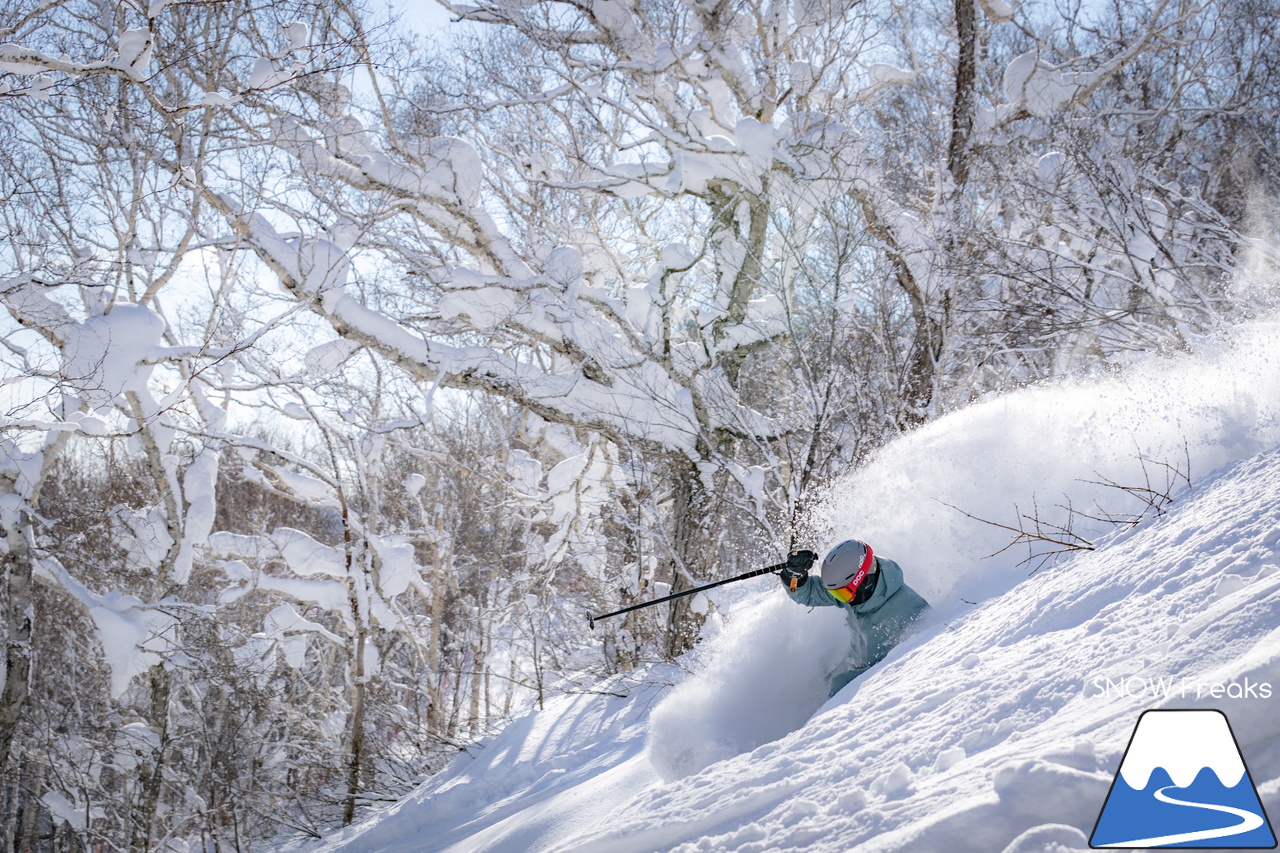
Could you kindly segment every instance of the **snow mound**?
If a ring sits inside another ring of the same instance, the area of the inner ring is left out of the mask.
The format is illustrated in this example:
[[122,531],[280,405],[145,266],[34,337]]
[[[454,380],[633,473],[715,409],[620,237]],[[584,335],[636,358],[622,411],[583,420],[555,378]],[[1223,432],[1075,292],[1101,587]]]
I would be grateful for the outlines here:
[[726,627],[711,640],[693,675],[667,694],[650,716],[648,757],[656,771],[668,781],[694,773],[710,765],[779,738],[803,724],[827,697],[829,679],[844,659],[851,645],[850,629],[839,608],[805,608],[795,605],[779,590],[732,613]]
[[657,671],[595,685],[594,689],[561,695],[547,701],[544,708],[528,712],[499,733],[473,746],[402,801],[326,838],[317,845],[305,844],[297,849],[315,853],[513,853],[558,849],[565,839],[602,824],[617,803],[659,781],[643,755],[648,714],[658,692],[666,687],[672,666]]
[[1047,824],[1029,830],[1016,838],[1002,853],[1072,853],[1089,850],[1088,841],[1084,834],[1074,827],[1057,824]]

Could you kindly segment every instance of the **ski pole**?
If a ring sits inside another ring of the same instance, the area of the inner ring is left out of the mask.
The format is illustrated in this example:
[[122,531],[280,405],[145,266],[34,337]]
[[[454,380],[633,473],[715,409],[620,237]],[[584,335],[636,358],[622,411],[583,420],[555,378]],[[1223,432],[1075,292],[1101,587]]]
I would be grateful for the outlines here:
[[[637,610],[727,584],[740,581],[765,574],[778,572],[788,567],[794,561],[806,569],[813,563],[812,552],[804,551],[797,551],[785,562],[750,571],[743,574],[679,592],[666,596],[596,616],[588,615],[589,626],[594,631],[595,621]],[[803,554],[811,556],[798,557]]]

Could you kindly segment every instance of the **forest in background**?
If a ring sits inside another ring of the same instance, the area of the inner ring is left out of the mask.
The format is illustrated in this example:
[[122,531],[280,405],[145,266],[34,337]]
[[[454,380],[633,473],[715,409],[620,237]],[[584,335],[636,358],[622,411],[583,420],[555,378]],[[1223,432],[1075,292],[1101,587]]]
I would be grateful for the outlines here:
[[808,516],[824,485],[898,434],[989,394],[1065,375],[1122,370],[1137,353],[1169,352],[1273,307],[1280,108],[1280,1],[1059,2],[844,0],[484,0],[450,7],[459,23],[427,38],[360,2],[16,0],[0,11],[0,523],[0,638],[0,851],[258,850],[284,837],[316,836],[401,793],[529,702],[690,648],[707,607],[696,597],[587,627],[586,616],[749,569],[823,537]]

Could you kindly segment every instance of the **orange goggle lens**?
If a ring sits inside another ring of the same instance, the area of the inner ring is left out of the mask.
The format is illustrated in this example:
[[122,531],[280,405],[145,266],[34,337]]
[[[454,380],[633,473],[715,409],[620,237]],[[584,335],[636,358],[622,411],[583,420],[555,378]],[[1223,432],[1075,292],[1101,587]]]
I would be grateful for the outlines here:
[[840,601],[846,603],[851,602],[855,596],[855,591],[847,586],[834,590],[828,590],[832,596],[836,597]]

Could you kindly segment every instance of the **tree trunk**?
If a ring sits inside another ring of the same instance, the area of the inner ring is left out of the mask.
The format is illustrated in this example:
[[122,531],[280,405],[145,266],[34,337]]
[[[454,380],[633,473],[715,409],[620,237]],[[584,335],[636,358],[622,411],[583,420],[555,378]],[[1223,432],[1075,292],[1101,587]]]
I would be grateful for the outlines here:
[[434,555],[430,587],[431,600],[429,606],[429,636],[427,642],[427,676],[428,710],[427,721],[428,731],[435,735],[441,733],[445,729],[444,700],[442,687],[441,652],[444,639],[443,630],[444,608],[446,600],[446,569],[442,543],[444,535],[443,518],[436,517],[436,539],[432,550]]
[[941,300],[941,321],[935,318],[940,306],[931,305],[929,298],[908,261],[908,255],[894,228],[881,216],[870,193],[854,192],[853,196],[859,203],[872,235],[881,242],[894,271],[897,284],[909,301],[914,324],[913,338],[900,388],[901,404],[900,424],[904,427],[917,426],[926,420],[928,410],[933,401],[937,371],[945,345],[944,333],[950,309],[946,293]]
[[[623,509],[624,513],[635,515],[634,522],[623,525],[622,558],[624,569],[624,578],[629,579],[627,567],[635,566],[635,593],[628,587],[621,587],[618,603],[622,608],[649,598],[645,573],[645,556],[642,552],[639,530],[643,523],[638,503],[628,499]],[[633,671],[639,663],[639,654],[642,643],[653,637],[642,636],[644,630],[640,611],[633,611],[624,615],[621,625],[611,634],[607,634],[613,641],[613,663],[619,671]]]
[[[709,576],[713,555],[710,551],[706,527],[709,504],[708,496],[695,464],[687,463],[676,467],[676,481],[674,485],[674,533],[673,538],[674,550],[672,594],[694,587],[696,582]],[[705,618],[691,610],[693,596],[686,596],[671,601],[664,652],[671,659],[693,648]]]
[[365,646],[367,641],[366,632],[362,630],[357,634],[354,667],[354,694],[352,706],[350,730],[350,741],[347,760],[347,797],[344,804],[342,825],[349,825],[354,821],[357,795],[360,788],[360,779],[363,766],[366,746],[365,739],[365,718],[367,681],[364,669]]
[[470,736],[474,738],[481,727],[480,719],[481,695],[484,684],[484,674],[486,667],[486,636],[485,623],[481,617],[487,603],[485,594],[482,590],[480,603],[477,609],[475,622],[478,635],[471,645],[473,661],[470,674],[470,691],[468,711],[468,729]]
[[954,6],[958,45],[958,53],[955,77],[955,86],[951,124],[951,133],[948,152],[948,169],[952,176],[955,187],[961,187],[967,182],[969,174],[970,144],[974,123],[976,100],[975,93],[976,71],[976,44],[977,40],[975,0],[955,0]]
[[0,774],[8,778],[8,766],[11,748],[29,695],[31,664],[31,638],[33,615],[31,592],[33,567],[30,551],[30,515],[22,510],[16,525],[7,531],[8,550],[0,563],[3,567],[2,575],[6,582],[8,593],[7,611],[5,615],[6,638],[5,647],[5,678],[3,691],[0,695]]
[[510,717],[517,672],[516,662],[513,657],[509,664],[509,673],[507,681],[507,690],[504,698],[503,711],[504,718]]
[[164,774],[169,734],[169,708],[174,676],[161,665],[151,667],[148,676],[151,698],[149,725],[157,735],[158,741],[150,756],[150,763],[142,768],[142,789],[140,802],[136,811],[131,848],[139,853],[146,853],[151,850],[164,784]]

